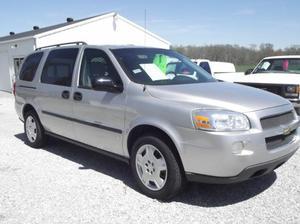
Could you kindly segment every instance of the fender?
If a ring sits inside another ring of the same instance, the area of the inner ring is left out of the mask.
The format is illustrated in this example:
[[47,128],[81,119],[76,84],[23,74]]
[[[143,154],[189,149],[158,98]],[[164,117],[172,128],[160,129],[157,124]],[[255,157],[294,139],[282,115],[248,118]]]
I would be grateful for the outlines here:
[[174,129],[174,124],[170,124],[164,120],[158,119],[160,118],[143,117],[139,117],[135,119],[128,125],[124,132],[123,137],[123,143],[124,155],[128,157],[129,157],[129,150],[127,146],[128,141],[128,137],[131,131],[135,128],[139,126],[147,125],[152,126],[161,130],[167,134],[171,139],[175,145],[180,156],[181,156],[182,152],[182,147],[180,143],[181,141],[181,137],[177,129],[175,127]]

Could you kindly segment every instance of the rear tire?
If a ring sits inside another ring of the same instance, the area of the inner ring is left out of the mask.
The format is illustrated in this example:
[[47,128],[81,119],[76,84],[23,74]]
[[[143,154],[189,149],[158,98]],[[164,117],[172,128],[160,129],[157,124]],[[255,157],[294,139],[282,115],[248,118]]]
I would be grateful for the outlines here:
[[149,197],[162,200],[166,200],[170,199],[176,195],[182,189],[184,182],[184,178],[181,171],[180,167],[169,145],[156,136],[147,135],[139,138],[134,144],[131,153],[131,158],[130,163],[133,175],[138,186],[143,193]]
[[43,126],[42,125],[35,111],[29,111],[25,114],[24,119],[24,132],[26,136],[26,144],[34,148],[40,148],[46,144],[46,137]]

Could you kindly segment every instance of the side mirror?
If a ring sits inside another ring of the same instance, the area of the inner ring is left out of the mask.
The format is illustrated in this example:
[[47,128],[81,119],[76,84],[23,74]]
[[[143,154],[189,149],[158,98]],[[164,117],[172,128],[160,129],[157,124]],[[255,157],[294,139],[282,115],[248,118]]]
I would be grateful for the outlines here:
[[116,83],[109,77],[102,77],[93,81],[92,86],[94,90],[101,91],[111,92],[115,93],[119,93],[123,91],[123,86]]
[[245,71],[245,75],[248,75],[252,73],[254,69],[249,69]]

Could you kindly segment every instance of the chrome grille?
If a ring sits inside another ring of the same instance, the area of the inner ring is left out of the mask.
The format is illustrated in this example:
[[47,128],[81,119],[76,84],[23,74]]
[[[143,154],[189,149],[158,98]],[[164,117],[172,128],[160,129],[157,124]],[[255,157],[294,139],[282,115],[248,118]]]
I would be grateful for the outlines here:
[[295,119],[294,115],[292,111],[291,111],[281,114],[268,117],[267,117],[261,119],[261,124],[263,129],[268,129],[275,128],[281,125],[287,125],[291,123]]
[[240,84],[249,86],[271,92],[278,95],[283,97],[285,98],[294,99],[298,99],[299,95],[298,93],[293,94],[291,95],[286,92],[286,90],[288,87],[289,86],[297,86],[295,85],[290,85],[276,84],[258,83],[238,83]]

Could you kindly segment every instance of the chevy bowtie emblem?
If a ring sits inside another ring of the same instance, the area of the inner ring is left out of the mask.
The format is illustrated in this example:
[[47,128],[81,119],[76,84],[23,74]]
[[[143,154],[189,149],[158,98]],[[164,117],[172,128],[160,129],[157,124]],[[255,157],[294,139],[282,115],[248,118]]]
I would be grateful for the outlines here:
[[289,127],[285,128],[283,130],[283,135],[289,135],[291,132],[291,128]]

